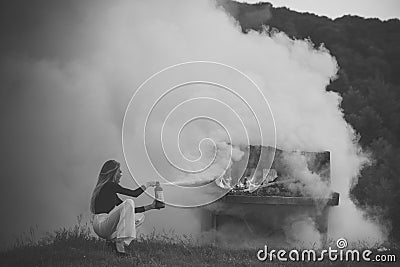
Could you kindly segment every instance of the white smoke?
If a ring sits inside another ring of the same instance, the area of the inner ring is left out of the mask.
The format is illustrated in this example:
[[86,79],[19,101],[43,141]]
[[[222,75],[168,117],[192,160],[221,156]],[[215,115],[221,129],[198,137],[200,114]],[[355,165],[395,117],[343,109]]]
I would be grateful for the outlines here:
[[244,154],[238,147],[230,145],[224,142],[216,142],[216,148],[210,144],[203,150],[206,154],[205,158],[209,159],[211,158],[210,154],[212,154],[216,151],[216,157],[214,163],[208,168],[204,171],[199,173],[190,175],[186,174],[183,180],[174,181],[174,184],[185,186],[196,186],[209,183],[214,181],[218,178],[225,174],[226,170],[230,168],[233,163],[240,160]]
[[287,217],[283,226],[288,242],[293,246],[299,247],[316,248],[320,248],[322,244],[321,234],[317,229],[316,223],[311,217],[304,214],[295,214],[292,216]]
[[316,199],[320,199],[329,197],[331,191],[327,182],[317,173],[312,171],[308,168],[306,156],[298,152],[291,153],[283,153],[282,160],[287,168],[287,174],[291,177],[295,177],[297,182],[291,183],[287,185],[289,190],[295,193],[300,192],[302,195],[311,197]]

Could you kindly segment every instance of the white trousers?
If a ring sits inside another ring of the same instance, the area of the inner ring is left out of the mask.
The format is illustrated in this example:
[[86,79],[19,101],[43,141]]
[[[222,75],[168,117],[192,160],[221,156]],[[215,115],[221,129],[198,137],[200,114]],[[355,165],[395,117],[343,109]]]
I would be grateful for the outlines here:
[[107,240],[118,241],[122,241],[128,246],[132,240],[136,238],[135,213],[135,205],[133,199],[127,199],[108,213],[95,214],[93,220],[93,230],[98,236]]

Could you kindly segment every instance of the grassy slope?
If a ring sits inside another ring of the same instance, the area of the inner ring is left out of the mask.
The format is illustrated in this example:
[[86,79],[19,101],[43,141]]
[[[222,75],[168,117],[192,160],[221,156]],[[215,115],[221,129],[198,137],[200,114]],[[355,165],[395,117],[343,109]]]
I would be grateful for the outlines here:
[[[164,236],[150,236],[133,241],[128,248],[130,255],[126,257],[120,257],[115,254],[113,249],[107,242],[92,237],[89,227],[78,225],[71,229],[61,229],[48,237],[37,242],[21,243],[14,248],[0,254],[0,266],[267,266],[319,266],[323,265],[334,266],[368,266],[365,263],[352,263],[340,262],[332,263],[327,261],[314,263],[280,263],[258,262],[256,255],[257,249],[233,249],[218,247],[214,245],[199,245],[192,241]],[[373,264],[369,266],[391,266],[388,262],[381,265]]]
[[129,247],[130,256],[126,257],[120,257],[116,256],[112,248],[102,241],[92,240],[87,240],[84,242],[77,243],[37,246],[14,249],[2,255],[0,262],[2,266],[30,266],[34,265],[49,266],[187,266],[191,265],[196,266],[211,266],[215,265],[228,266],[240,266],[249,265],[254,266],[258,262],[253,251],[233,251],[225,250],[211,246],[193,247],[189,247],[183,244],[175,244],[159,241],[133,241]]

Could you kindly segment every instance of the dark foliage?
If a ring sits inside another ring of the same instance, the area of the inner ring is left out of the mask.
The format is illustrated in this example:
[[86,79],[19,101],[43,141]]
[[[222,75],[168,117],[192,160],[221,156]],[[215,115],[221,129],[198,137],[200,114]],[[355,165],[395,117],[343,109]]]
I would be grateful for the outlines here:
[[[340,68],[338,78],[329,85],[327,90],[338,92],[344,97],[341,105],[347,122],[356,130],[360,137],[360,142],[364,150],[372,153],[373,163],[363,169],[357,183],[351,190],[352,197],[362,206],[372,206],[377,207],[384,211],[384,217],[392,224],[391,237],[400,241],[400,110],[400,20],[394,19],[384,21],[347,15],[333,20],[329,18],[312,14],[295,12],[286,8],[274,8],[270,3],[262,3],[255,5],[244,4],[224,0],[217,2],[240,22],[244,34],[251,30],[260,31],[266,26],[284,32],[294,39],[310,39],[316,47],[324,45],[336,59]],[[246,14],[258,14],[264,18],[252,18],[250,23]],[[269,8],[269,12],[256,13],[254,9],[264,9]],[[261,22],[255,25],[254,21]]]

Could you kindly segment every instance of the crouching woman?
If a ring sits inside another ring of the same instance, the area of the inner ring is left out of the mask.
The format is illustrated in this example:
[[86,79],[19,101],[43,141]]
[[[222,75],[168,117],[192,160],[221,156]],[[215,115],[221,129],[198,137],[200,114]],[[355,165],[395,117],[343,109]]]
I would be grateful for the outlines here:
[[126,195],[132,197],[137,197],[143,193],[148,187],[154,187],[156,182],[149,182],[134,190],[122,187],[119,183],[122,175],[120,168],[120,163],[114,160],[109,160],[103,165],[99,175],[98,180],[91,197],[90,209],[93,214],[93,230],[98,236],[107,240],[114,242],[117,253],[122,254],[126,254],[125,245],[128,246],[132,240],[136,238],[136,227],[143,223],[144,217],[144,212],[153,209],[158,209],[163,208],[155,201],[149,205],[139,207],[135,207],[135,202],[131,199],[127,199],[123,202],[117,195],[117,193]]

